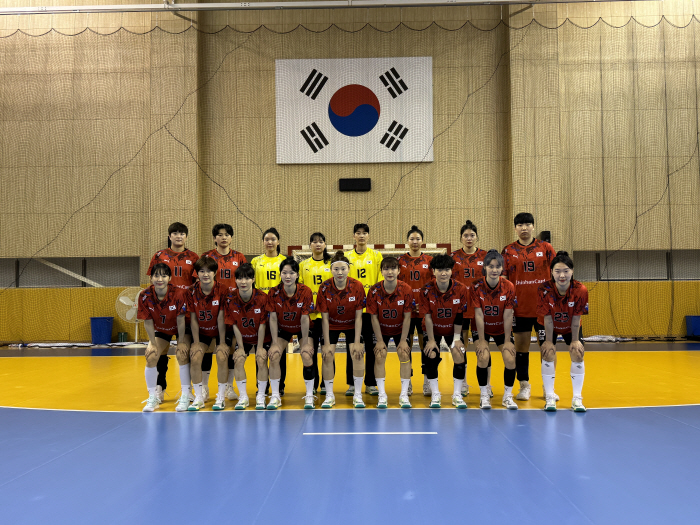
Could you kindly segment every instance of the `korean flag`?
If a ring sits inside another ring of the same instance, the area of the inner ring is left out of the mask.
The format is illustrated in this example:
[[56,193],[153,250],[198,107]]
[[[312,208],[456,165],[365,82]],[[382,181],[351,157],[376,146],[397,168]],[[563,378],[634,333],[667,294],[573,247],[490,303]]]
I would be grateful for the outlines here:
[[413,162],[433,161],[432,57],[394,57],[396,58],[276,60],[276,144],[278,164]]

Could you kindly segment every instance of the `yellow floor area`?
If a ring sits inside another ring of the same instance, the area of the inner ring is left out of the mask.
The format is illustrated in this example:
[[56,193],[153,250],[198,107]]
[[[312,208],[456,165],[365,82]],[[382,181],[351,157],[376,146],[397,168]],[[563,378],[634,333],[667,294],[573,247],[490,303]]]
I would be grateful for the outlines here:
[[[116,411],[140,411],[147,394],[144,377],[144,357],[0,357],[0,376],[6,388],[1,405],[11,407],[81,410]],[[583,395],[586,408],[598,408],[697,404],[700,385],[700,351],[615,351],[611,352],[588,352],[585,357],[586,373]],[[282,409],[302,409],[304,388],[301,359],[298,354],[289,354],[287,384]],[[556,391],[560,397],[559,409],[570,406],[572,392],[569,374],[570,360],[568,353],[558,352]],[[542,385],[538,353],[531,353],[530,376],[533,395],[529,401],[516,401],[521,409],[539,409],[543,408]],[[400,391],[399,364],[395,352],[388,355],[386,382],[390,408],[398,408],[398,395]],[[443,408],[451,408],[450,398],[453,388],[451,355],[445,353],[438,372]],[[160,411],[174,411],[180,385],[177,362],[172,356],[168,373],[168,395]],[[336,408],[352,408],[350,397],[345,397],[345,353],[336,357]],[[499,409],[503,390],[503,364],[500,354],[492,354],[493,407]],[[470,394],[466,399],[469,409],[478,407],[478,384],[476,378],[474,353],[467,353]],[[419,365],[414,367],[412,404],[414,408],[427,408],[430,400],[422,395],[422,378]],[[245,364],[248,377],[248,394],[254,399],[255,390],[254,375],[256,366],[250,356]],[[209,383],[213,398],[216,390],[216,362]],[[373,409],[377,398],[365,395],[366,406]],[[420,363],[419,355],[414,352],[414,363]],[[207,410],[211,410],[213,399],[207,403]],[[228,402],[226,409],[233,409],[233,402]]]

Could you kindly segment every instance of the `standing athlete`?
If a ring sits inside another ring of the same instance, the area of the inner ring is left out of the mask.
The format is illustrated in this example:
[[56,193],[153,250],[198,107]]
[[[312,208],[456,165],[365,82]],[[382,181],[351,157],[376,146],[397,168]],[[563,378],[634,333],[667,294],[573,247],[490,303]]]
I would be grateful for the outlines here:
[[[407,234],[407,241],[409,252],[398,257],[400,266],[399,279],[411,286],[414,298],[414,304],[409,331],[409,346],[412,347],[414,332],[418,331],[419,346],[420,350],[424,347],[423,330],[423,318],[420,311],[420,294],[422,287],[432,280],[433,274],[430,268],[430,263],[432,256],[421,252],[424,237],[423,233],[417,226],[413,225]],[[423,394],[430,397],[430,389],[427,376],[424,376]],[[413,390],[409,381],[407,396],[411,395]],[[424,364],[424,355],[421,350],[421,363]]]
[[[462,247],[451,254],[455,264],[453,271],[453,278],[466,286],[469,290],[473,282],[482,277],[483,262],[487,252],[485,250],[478,248],[477,244],[479,239],[476,225],[471,220],[467,220],[460,230],[460,239]],[[471,308],[464,318],[463,329],[463,340],[468,342],[469,332],[471,327],[473,335],[475,331],[473,324],[474,317],[474,312]],[[489,353],[487,373],[487,385],[490,387],[491,358]],[[469,391],[469,386],[465,379],[462,392],[462,396],[467,396]]]
[[542,351],[542,374],[545,393],[545,411],[556,411],[556,397],[554,390],[556,355],[555,346],[557,335],[561,335],[568,346],[571,358],[570,372],[573,390],[572,409],[577,412],[585,412],[586,409],[582,402],[582,390],[585,372],[584,359],[584,347],[582,339],[581,316],[588,314],[588,290],[582,283],[573,279],[573,262],[565,251],[559,251],[550,266],[552,279],[541,284],[538,289],[538,316],[545,329],[545,334],[540,343]]
[[[355,248],[345,253],[347,258],[352,266],[351,277],[362,283],[366,295],[371,287],[378,283],[382,278],[380,270],[380,265],[383,257],[381,253],[367,246],[369,235],[369,228],[367,224],[360,223],[353,225]],[[364,351],[366,363],[365,367],[365,380],[366,392],[371,395],[378,395],[374,370],[375,355],[373,349],[373,333],[370,315],[363,310],[362,323],[362,336],[365,347]],[[352,359],[348,351],[346,379],[349,387],[345,395],[348,396],[356,394],[356,385],[352,375]]]
[[538,333],[545,328],[537,320],[537,291],[539,285],[550,278],[550,265],[556,254],[550,243],[533,238],[534,218],[531,213],[518,213],[514,219],[515,230],[518,240],[506,246],[502,252],[504,259],[504,276],[515,285],[517,303],[515,309],[514,337],[515,341],[517,378],[520,383],[520,390],[516,397],[519,400],[529,400],[531,393],[529,378],[529,356],[532,328]]

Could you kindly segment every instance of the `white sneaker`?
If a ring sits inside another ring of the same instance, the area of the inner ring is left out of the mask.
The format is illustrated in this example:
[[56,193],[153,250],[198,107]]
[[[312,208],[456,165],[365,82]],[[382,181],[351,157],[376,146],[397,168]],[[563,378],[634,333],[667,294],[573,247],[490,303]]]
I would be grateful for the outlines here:
[[467,397],[469,393],[469,386],[465,381],[462,386],[461,392],[461,396],[463,397]]
[[156,388],[156,394],[158,398],[160,404],[164,402],[165,395],[165,392],[159,384]]
[[441,406],[441,395],[438,391],[437,393],[432,393],[431,397],[430,408],[440,408]]
[[557,410],[556,403],[556,398],[552,395],[547,395],[545,401],[545,405],[544,410],[546,411],[550,411],[552,412]]
[[375,396],[379,395],[379,392],[378,387],[374,386],[367,386],[365,392],[366,393],[370,395]]
[[[554,394],[555,399],[557,402],[561,399],[559,397],[555,392]],[[543,385],[543,398],[546,399],[546,392]]]
[[261,393],[256,394],[256,410],[265,410],[266,408],[266,403],[265,401],[266,397],[264,393],[265,392]]
[[516,410],[518,409],[518,405],[514,402],[512,395],[507,395],[509,396],[504,395],[502,401],[502,406],[506,407],[508,409],[512,410]]
[[582,402],[582,398],[580,397],[574,397],[572,400],[572,410],[575,412],[586,412],[586,409]]
[[270,401],[267,405],[266,409],[269,410],[275,410],[280,407],[282,403],[279,395],[272,395],[270,399]]
[[387,408],[388,406],[388,396],[385,394],[379,394],[378,397],[377,408]]
[[321,406],[321,408],[325,408],[328,409],[332,408],[335,404],[336,403],[334,395],[331,393],[327,393],[324,401]]
[[413,383],[409,382],[409,385],[407,393],[408,396],[412,396],[413,392],[412,384]]
[[205,402],[209,401],[210,397],[210,393],[209,388],[207,385],[203,385],[203,398],[204,402]]
[[490,397],[488,393],[484,394],[480,394],[480,408],[483,409],[491,409],[491,404]]
[[365,404],[363,400],[361,392],[353,396],[353,404],[354,408],[365,408]]
[[526,401],[530,399],[531,391],[531,385],[526,381],[520,381],[520,390],[515,399]]
[[177,413],[178,412],[183,412],[188,411],[188,408],[190,404],[190,397],[188,392],[182,392],[177,405],[176,408]]
[[400,396],[399,399],[399,404],[400,408],[411,408],[411,404],[409,399],[407,395],[405,396]]
[[425,377],[424,375],[423,391],[423,395],[426,397],[430,397],[431,395],[431,390],[429,382],[426,375]]
[[458,409],[465,409],[468,407],[467,406],[462,397],[462,395],[458,394],[453,394],[452,399],[452,405],[456,407]]
[[149,395],[149,398],[145,401],[146,405],[143,409],[143,412],[152,412],[159,408],[160,402],[156,393]]
[[217,393],[216,399],[214,404],[212,408],[214,411],[218,411],[226,409],[225,408],[225,395],[221,395]]
[[303,397],[304,401],[304,409],[315,409],[315,401],[316,397],[312,395],[308,395]]
[[492,399],[494,396],[493,392],[492,387],[491,385],[487,385],[488,387],[489,394]]
[[232,386],[227,384],[225,395],[226,399],[233,401],[234,400],[238,399],[238,396]]
[[355,390],[354,386],[349,386],[345,393],[345,396],[354,396]]
[[201,397],[196,396],[194,402],[188,407],[188,411],[199,411],[199,410],[204,408],[205,406],[204,399]]
[[243,397],[239,397],[239,399],[237,403],[234,408],[234,410],[245,410],[249,405],[249,397],[247,396],[241,396]]

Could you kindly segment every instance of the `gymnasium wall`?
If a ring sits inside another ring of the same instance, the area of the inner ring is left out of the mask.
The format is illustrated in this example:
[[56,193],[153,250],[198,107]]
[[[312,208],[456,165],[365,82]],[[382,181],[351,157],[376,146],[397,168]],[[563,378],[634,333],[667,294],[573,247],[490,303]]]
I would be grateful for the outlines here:
[[[211,248],[210,228],[214,222],[230,222],[235,230],[234,247],[246,253],[262,252],[261,231],[276,225],[283,245],[307,243],[309,232],[323,230],[330,244],[351,243],[353,223],[370,221],[371,242],[400,243],[411,224],[419,224],[429,241],[458,243],[459,227],[467,217],[478,224],[482,248],[501,247],[513,239],[512,216],[519,211],[533,211],[537,230],[552,230],[555,248],[571,251],[668,250],[700,248],[694,229],[699,214],[696,56],[698,21],[692,19],[693,1],[651,2],[390,9],[315,10],[102,15],[84,14],[0,17],[0,253],[2,257],[57,257],[140,256],[143,273],[153,252],[165,245],[167,225],[178,220],[190,226],[189,247],[200,253]],[[409,56],[433,56],[435,162],[422,164],[280,166],[275,163],[274,59]],[[695,308],[691,283],[666,283],[636,283],[636,292],[661,285],[676,306],[667,325],[681,325],[680,311]],[[338,177],[372,177],[372,193],[339,194]],[[593,293],[615,286],[629,283],[599,283]],[[23,4],[0,0],[1,7]]]

